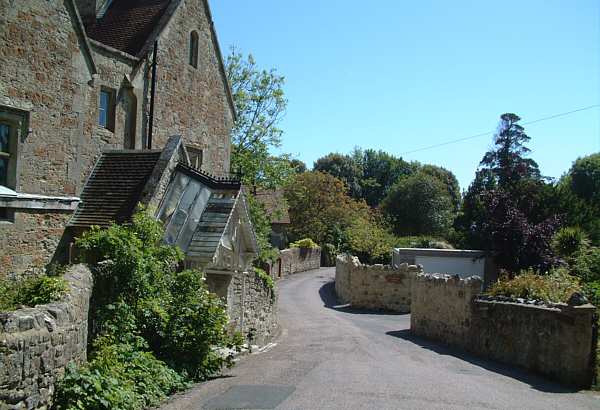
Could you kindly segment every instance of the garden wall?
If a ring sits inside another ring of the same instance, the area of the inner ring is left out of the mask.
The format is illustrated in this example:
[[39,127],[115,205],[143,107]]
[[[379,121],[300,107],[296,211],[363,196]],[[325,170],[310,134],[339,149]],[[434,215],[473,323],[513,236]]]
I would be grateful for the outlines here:
[[92,291],[92,274],[86,265],[75,265],[68,268],[64,276],[69,285],[69,293],[62,301],[14,311],[0,313],[0,408],[28,409],[45,408],[49,405],[54,389],[54,383],[62,374],[67,364],[72,361],[79,363],[86,361],[89,299]]
[[248,272],[236,273],[231,279],[228,291],[228,311],[230,319],[230,324],[233,330],[241,332],[246,337],[251,336],[251,343],[262,346],[266,344],[272,340],[278,330],[277,303],[276,296],[273,289],[271,289],[252,271]]
[[364,265],[355,257],[348,255],[339,255],[336,260],[335,290],[341,303],[350,303],[353,307],[369,309],[381,309],[404,313],[410,312],[411,306],[411,288],[412,282],[420,268],[414,265],[402,264],[395,268],[388,265]]
[[414,334],[443,342],[480,356],[524,368],[569,385],[586,388],[591,385],[594,375],[594,358],[596,350],[595,319],[595,307],[591,305],[573,306],[558,304],[543,306],[503,301],[477,296],[483,284],[479,278],[460,279],[446,275],[420,275],[414,280],[412,293],[411,330]]
[[289,248],[281,251],[278,260],[273,263],[270,267],[271,276],[276,279],[279,278],[296,273],[320,268],[321,254],[321,248],[305,249],[307,248]]

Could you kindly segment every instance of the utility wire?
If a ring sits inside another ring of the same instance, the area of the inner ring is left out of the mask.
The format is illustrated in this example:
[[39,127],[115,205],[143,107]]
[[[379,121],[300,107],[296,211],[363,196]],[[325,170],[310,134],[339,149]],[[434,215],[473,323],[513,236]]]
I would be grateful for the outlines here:
[[[441,143],[433,145],[420,148],[413,150],[400,153],[399,155],[404,155],[422,151],[440,147],[468,140],[490,135],[494,134],[497,131],[488,131],[486,132],[477,134]],[[569,115],[575,113],[588,110],[595,108],[600,107],[600,103],[592,105],[565,112],[560,113],[523,123],[520,125],[529,125]]]

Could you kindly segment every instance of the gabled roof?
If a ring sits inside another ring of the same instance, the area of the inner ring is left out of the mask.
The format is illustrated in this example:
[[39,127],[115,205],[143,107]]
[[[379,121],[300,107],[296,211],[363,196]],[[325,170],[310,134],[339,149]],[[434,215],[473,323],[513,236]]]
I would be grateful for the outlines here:
[[87,23],[87,33],[89,37],[113,48],[135,56],[140,52],[172,0],[114,0],[102,18]]
[[110,151],[103,153],[94,168],[82,192],[80,204],[68,225],[72,227],[82,227],[86,228],[95,225],[105,227],[114,222],[119,223],[128,221],[132,215],[139,200],[143,190],[161,154],[160,150],[153,151],[149,150],[142,151],[126,150]]
[[[112,0],[104,15],[96,21],[86,21],[86,31],[88,37],[111,48],[125,53],[137,58],[142,58],[152,50],[152,46],[183,0]],[[238,119],[229,82],[226,73],[224,63],[208,0],[201,0],[204,6],[204,10],[210,27],[211,39],[219,66],[219,70],[224,83],[225,94],[234,120]]]

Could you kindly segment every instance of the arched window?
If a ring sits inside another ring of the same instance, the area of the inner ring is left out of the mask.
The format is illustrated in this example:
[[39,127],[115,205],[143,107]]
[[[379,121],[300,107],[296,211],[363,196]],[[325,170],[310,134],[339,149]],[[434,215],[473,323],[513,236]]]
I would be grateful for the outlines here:
[[198,34],[195,30],[190,33],[189,64],[195,68],[199,67],[198,66]]

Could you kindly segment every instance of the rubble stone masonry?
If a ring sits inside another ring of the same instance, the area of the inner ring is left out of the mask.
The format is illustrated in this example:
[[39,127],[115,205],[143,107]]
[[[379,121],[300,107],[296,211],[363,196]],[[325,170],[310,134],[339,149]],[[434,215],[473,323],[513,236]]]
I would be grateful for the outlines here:
[[539,305],[501,301],[478,296],[482,287],[482,281],[475,277],[464,279],[442,275],[418,274],[413,284],[411,314],[411,330],[415,335],[438,341],[480,356],[523,368],[569,385],[586,388],[591,385],[595,373],[594,358],[596,354],[595,307],[591,305],[571,306],[565,304]]
[[278,331],[277,306],[275,291],[268,288],[258,276],[252,271],[248,271],[232,276],[232,283],[229,285],[228,300],[230,323],[232,330],[241,332],[244,337],[252,336],[251,343],[258,345],[264,345],[272,340]]
[[55,383],[64,372],[65,367],[72,361],[82,364],[86,359],[89,299],[92,291],[92,274],[86,265],[73,265],[67,271],[65,276],[70,288],[69,293],[62,301],[0,314],[0,409],[44,409],[50,406]]
[[[8,187],[20,193],[57,196],[78,196],[96,161],[103,150],[128,148],[133,135],[133,147],[140,150],[146,146],[150,96],[152,51],[142,56],[132,56],[87,38],[73,0],[56,1],[38,0],[18,1],[0,0],[0,112],[9,113],[20,121],[16,157],[16,184]],[[230,131],[233,125],[234,115],[206,0],[183,0],[177,8],[169,11],[168,22],[158,37],[157,70],[153,149],[161,149],[171,135],[182,135],[185,144],[203,150],[203,170],[220,176],[229,172],[230,156]],[[0,276],[14,276],[38,271],[46,265],[55,251],[71,212],[62,211],[50,216],[51,210],[13,208],[14,217],[0,223]],[[105,87],[115,90],[115,128],[111,130],[98,126],[100,91]],[[199,63],[197,69],[188,64],[189,38],[192,31],[199,33]]]
[[349,303],[352,307],[370,309],[381,309],[404,313],[411,312],[411,291],[412,281],[420,270],[418,266],[402,264],[395,268],[388,265],[364,265],[355,257],[346,254],[337,256],[336,264],[335,287],[337,295],[341,303]]

